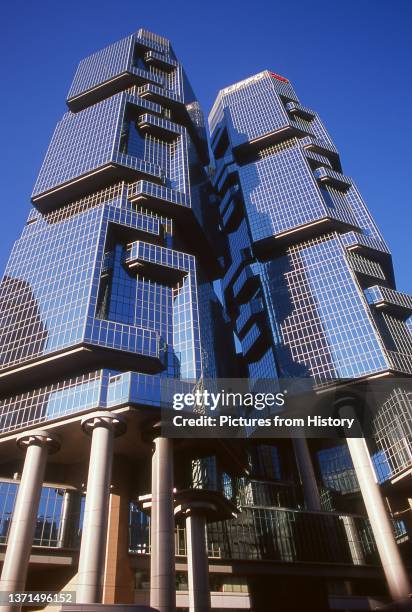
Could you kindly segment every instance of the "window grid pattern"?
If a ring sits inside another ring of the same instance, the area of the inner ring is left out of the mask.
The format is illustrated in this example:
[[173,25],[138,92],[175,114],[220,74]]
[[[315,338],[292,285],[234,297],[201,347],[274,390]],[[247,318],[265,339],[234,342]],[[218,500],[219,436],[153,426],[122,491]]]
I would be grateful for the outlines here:
[[304,118],[294,115],[293,118],[293,123],[304,132],[307,132],[315,137],[315,139],[329,150],[338,153],[328,133],[324,127],[322,122],[316,113],[312,120],[302,119]]
[[87,322],[85,338],[85,342],[98,346],[131,353],[160,360],[165,349],[165,342],[156,331],[122,323],[116,321],[102,320],[90,317]]
[[321,166],[314,171],[314,174],[318,180],[325,179],[329,182],[333,182],[338,183],[341,190],[345,191],[350,188],[351,184],[352,184],[351,179],[338,172],[326,167]]
[[387,462],[390,467],[389,477],[395,477],[402,472],[412,466],[412,393],[409,391],[400,387],[393,390],[387,399],[383,402],[374,419],[374,438],[378,447],[383,453]]
[[277,368],[274,357],[272,348],[269,348],[258,360],[254,361],[248,363],[249,378],[256,379],[273,379],[277,378]]
[[[258,96],[269,92],[273,95],[277,95],[285,97],[290,100],[298,101],[295,93],[291,84],[273,78],[268,71],[264,71],[256,75],[224,89],[220,91],[216,101],[209,116],[213,126],[213,118],[218,113],[217,109],[219,105],[226,107],[240,102],[246,99],[250,96]],[[213,138],[213,129],[210,130]]]
[[357,224],[368,239],[369,237],[382,245],[380,249],[388,251],[387,245],[385,243],[382,236],[377,227],[368,209],[355,184],[352,182],[351,186],[347,192],[346,195],[348,203],[353,211],[357,220]]
[[137,34],[137,39],[142,42],[150,48],[162,54],[167,55],[172,51],[169,40],[162,36],[144,29],[140,28]]
[[259,327],[255,324],[253,324],[249,331],[245,335],[241,340],[241,343],[243,351],[246,356],[251,349],[256,343],[260,339],[261,333]]
[[179,362],[180,376],[187,378],[194,378],[199,375],[200,367],[200,346],[195,268],[195,258],[184,253],[156,245],[138,241],[129,245],[125,261],[149,262],[170,269],[178,270],[185,273],[183,278],[172,288],[163,287],[143,278],[137,282],[144,285],[143,293],[138,292],[136,302],[136,312],[146,313],[146,318],[142,318],[142,323],[152,323],[157,310],[156,292],[161,291],[163,307],[158,309],[165,319],[168,312],[169,320],[168,325],[160,330],[165,336],[166,343],[173,346],[174,358],[172,365],[174,372],[176,368],[176,362]]
[[144,158],[144,153],[137,158],[136,153],[143,153],[144,148],[139,151],[133,151],[136,155],[124,153],[120,149],[120,144],[123,120],[127,103],[146,109],[150,105],[144,100],[134,98],[122,92],[77,113],[67,112],[57,126],[47,152],[33,191],[33,198],[59,185],[63,184],[111,163],[116,163],[161,180],[164,174],[160,165]]
[[147,94],[151,94],[162,99],[162,103],[175,102],[182,102],[181,95],[178,93],[168,90],[159,87],[150,83],[141,86],[136,89],[138,95],[146,98]]
[[[208,524],[207,529],[207,550],[209,558],[248,560],[270,560],[291,563],[304,563],[350,564],[378,565],[377,553],[369,523],[364,517],[334,513],[317,513],[276,508],[249,508],[245,507],[236,519]],[[129,521],[129,551],[136,554],[150,554],[150,518],[144,515],[134,503],[130,508]],[[176,556],[187,556],[185,529],[176,528]],[[355,527],[349,536],[345,527],[345,517],[352,519]]]
[[129,245],[125,261],[127,262],[135,260],[147,261],[159,265],[189,273],[195,271],[195,258],[185,253],[160,246],[140,241],[135,241]]
[[195,271],[184,277],[182,281],[174,291],[173,318],[173,346],[180,363],[180,377],[190,379],[198,379],[202,373],[202,352],[200,338],[200,330]]
[[115,223],[160,236],[160,225],[171,224],[163,218],[136,211],[134,205],[126,199],[127,185],[119,184],[43,216],[36,216],[36,222],[27,224],[21,239],[15,244],[0,290],[0,314],[2,325],[2,363],[5,367],[76,344],[82,340],[119,349],[123,346],[126,350],[157,357],[160,349],[160,339],[157,334],[150,331],[95,320],[89,316],[85,332],[87,313],[93,313],[96,306],[99,272],[94,265],[103,260],[103,249],[108,223]]
[[273,90],[268,89],[259,92],[253,95],[250,91],[247,96],[241,95],[237,92],[231,95],[231,105],[224,110],[227,115],[227,122],[230,124],[229,135],[232,146],[237,146],[243,143],[254,139],[265,134],[285,127],[290,125],[290,120],[280,100]]
[[0,288],[0,326],[1,332],[0,367],[6,368],[44,354],[48,354],[80,342],[84,334],[84,327],[89,305],[89,293],[94,273],[94,262],[101,237],[100,227],[102,218],[102,207],[88,210],[83,213],[55,224],[32,224],[26,227],[26,233],[15,243]]
[[353,226],[357,227],[357,221],[352,210],[348,204],[345,193],[331,185],[327,184],[321,184],[320,186],[322,195],[324,199],[325,203],[328,208],[328,215],[336,219]]
[[149,58],[150,59],[160,60],[162,63],[166,64],[171,67],[175,67],[178,65],[176,61],[177,60],[175,60],[169,56],[165,55],[165,54],[154,51],[148,51],[145,55],[146,62]]
[[353,493],[359,491],[359,486],[355,471],[350,456],[348,449],[345,444],[322,450],[317,453],[323,483],[326,488],[343,493]]
[[384,241],[361,233],[352,231],[347,233],[341,234],[341,239],[343,244],[349,249],[359,245],[366,247],[370,249],[389,254],[389,251]]
[[224,165],[221,175],[216,175],[215,185],[219,191],[223,192],[222,195],[224,195],[225,190],[231,186],[231,178],[237,174],[237,168],[235,164]]
[[317,138],[314,136],[308,135],[300,138],[300,146],[309,150],[318,149],[322,150],[322,155],[324,152],[336,154],[336,150],[334,146],[328,143],[328,141]]
[[112,160],[115,135],[118,129],[118,120],[124,101],[124,94],[119,94],[76,113],[67,112],[58,124],[51,141],[33,191],[33,197],[48,190],[102,166]]
[[110,291],[103,305],[98,307],[98,317],[104,319],[125,325],[126,337],[121,339],[121,348],[125,349],[138,330],[158,334],[164,345],[172,345],[172,338],[169,330],[171,326],[171,289],[154,282],[148,281],[144,278],[131,276],[124,266],[125,249],[121,244],[117,244],[110,258],[110,266],[102,272],[106,275],[110,270]]
[[299,143],[298,139],[294,138],[290,138],[279,143],[270,145],[259,150],[257,154],[258,159],[263,159],[267,157],[271,157],[271,156],[281,152],[288,149],[295,148]]
[[69,100],[94,87],[128,70],[132,59],[133,43],[134,36],[129,36],[91,55],[80,62],[75,75],[67,97]]
[[[278,305],[274,315],[277,327],[274,331],[274,338],[278,337],[280,361],[288,374],[312,376],[319,384],[335,378],[352,378],[387,368],[387,363],[367,306],[361,295],[348,266],[345,253],[337,236],[329,236],[289,248],[289,255],[264,265],[264,286],[268,301]],[[294,362],[295,368],[290,370]]]
[[[140,405],[160,407],[162,397],[168,397],[170,392],[160,376],[133,372],[124,372],[120,373],[105,369],[62,380],[58,382],[7,398],[0,401],[0,427],[2,432],[8,432],[29,427],[44,422],[61,418],[74,413],[79,413],[94,409],[112,408],[129,403]],[[164,376],[172,376],[171,385],[172,391],[192,391],[194,385],[178,381],[179,371],[171,372],[165,371]]]
[[[315,163],[316,166],[322,166],[328,168],[330,167],[330,160],[325,156],[310,150],[303,148],[304,155],[309,162]],[[298,140],[296,145],[301,146],[302,144],[302,140]]]
[[147,181],[142,180],[131,184],[129,187],[128,197],[131,199],[141,196],[145,196],[149,199],[151,198],[180,205],[189,208],[190,206],[190,193],[185,194],[179,191],[179,192],[173,189]]
[[386,281],[386,276],[381,265],[377,262],[371,259],[357,253],[350,252],[348,255],[348,260],[351,266],[354,271],[367,276],[374,278],[380,279]]
[[247,224],[245,219],[241,223],[235,231],[231,232],[228,236],[229,245],[231,257],[231,263],[226,272],[223,282],[224,290],[228,287],[233,280],[235,275],[239,269],[246,261],[245,253],[250,247],[251,243]]
[[236,298],[240,294],[247,284],[254,276],[258,277],[260,270],[260,264],[254,263],[243,268],[233,283],[233,293]]
[[364,291],[369,304],[376,304],[385,303],[397,306],[403,308],[407,311],[412,310],[412,296],[386,287],[378,286],[374,286],[368,288]]
[[234,185],[228,189],[219,204],[220,211],[222,216],[224,215],[226,210],[231,203],[235,200],[240,191],[239,185]]
[[102,372],[96,371],[40,388],[5,399],[0,400],[0,430],[4,432],[34,425],[34,424],[57,418],[73,413],[100,406],[101,396]]
[[172,122],[162,118],[146,113],[139,117],[139,121],[146,124],[161,128],[161,129],[176,135],[181,135],[185,131],[184,127]]
[[383,312],[381,316],[388,329],[395,346],[396,351],[412,357],[412,331],[410,325],[410,321],[405,321],[391,314]]
[[[115,320],[123,324],[154,331],[158,334],[164,348],[170,347],[164,357],[167,361],[167,367],[171,374],[193,379],[200,374],[201,364],[195,266],[195,258],[184,253],[141,241],[137,241],[130,244],[125,251],[119,244],[115,251],[109,301],[105,312],[100,313],[100,318]],[[157,272],[145,272],[144,262],[170,270],[177,270],[183,273],[179,282],[173,281],[173,287],[163,281],[158,282],[150,276]],[[138,275],[134,277],[124,269],[123,262],[129,264],[138,263]]]
[[288,112],[301,116],[305,117],[308,119],[312,119],[316,116],[316,112],[311,109],[300,104],[296,102],[287,102],[285,106]]
[[[43,486],[40,498],[33,542],[34,546],[57,548],[78,548],[80,544],[81,528],[84,509],[84,498],[79,491],[48,486]],[[12,482],[3,480],[0,484],[0,544],[7,544],[13,512],[19,485],[19,481]],[[72,508],[68,521],[63,522],[63,506],[68,495],[78,503],[72,503]]]
[[[15,247],[0,293],[0,316],[5,324],[3,368],[75,346],[92,345],[130,353],[136,356],[135,367],[150,372],[159,371],[159,378],[174,376],[198,379],[202,372],[204,355],[200,333],[206,338],[204,321],[212,319],[213,305],[211,300],[202,300],[204,316],[200,322],[197,289],[197,264],[194,257],[163,246],[181,245],[180,237],[173,236],[174,212],[171,206],[165,207],[165,216],[155,212],[160,201],[191,207],[191,188],[196,191],[197,217],[209,201],[205,188],[206,176],[186,128],[171,122],[172,112],[168,105],[182,102],[183,88],[188,106],[187,110],[201,139],[204,121],[200,108],[168,43],[142,31],[83,61],[69,95],[71,99],[129,70],[142,80],[153,81],[140,87],[134,86],[74,113],[66,113],[56,129],[34,189],[34,197],[107,166],[125,166],[153,178],[153,182],[140,180],[132,184],[122,182],[70,202],[71,185],[64,185],[69,197],[56,211],[31,213],[22,237]],[[119,400],[117,393],[124,394],[125,380],[129,379],[129,396],[138,402],[144,374],[128,373],[122,379],[114,377],[108,385],[100,379],[64,381],[64,388],[35,390],[21,397],[4,399],[1,414],[3,430],[14,430],[38,422],[56,419],[65,414],[105,406],[104,387],[110,392],[111,402]],[[172,70],[144,63],[148,47],[173,66]],[[126,256],[129,239],[135,240],[128,252],[134,252],[144,269],[130,270]],[[133,119],[132,150],[121,148],[129,116]],[[208,362],[215,365],[217,357],[210,351]],[[140,94],[166,103],[164,107]],[[145,232],[147,242],[137,239]]]
[[[147,69],[133,65],[135,44],[140,42],[152,49],[152,54],[156,54],[159,58],[173,66],[178,66],[177,62],[169,56],[169,42],[160,44],[149,37],[152,33],[141,33],[131,35],[87,57],[80,62],[76,72],[67,97],[69,101],[127,72],[135,75],[141,79],[152,81],[159,85],[165,84],[170,89],[174,91],[179,85],[175,70],[169,74],[149,64]],[[145,68],[148,66],[144,63]]]
[[244,304],[241,304],[239,308],[239,314],[236,320],[236,329],[239,334],[251,319],[257,314],[264,312],[264,306],[263,302],[260,297],[255,297],[249,301]]
[[139,87],[133,86],[126,89],[125,92],[128,101],[138,107],[159,115],[163,114],[166,110],[159,104],[141,97],[139,95]]
[[307,111],[297,103],[296,95],[290,83],[282,81],[272,77],[269,72],[265,71],[253,77],[221,91],[209,116],[209,122],[212,138],[218,126],[222,125],[223,117],[225,116],[229,131],[232,146],[236,146],[268,133],[279,130],[287,126],[294,126],[308,133],[316,140],[331,151],[337,152],[331,139],[318,116],[310,110],[311,120],[295,115],[289,115],[287,108],[292,104]]
[[325,203],[321,196],[320,191],[300,149],[296,148],[284,150],[274,155],[239,168],[239,175],[246,209],[253,239],[255,241],[272,236],[330,215]]

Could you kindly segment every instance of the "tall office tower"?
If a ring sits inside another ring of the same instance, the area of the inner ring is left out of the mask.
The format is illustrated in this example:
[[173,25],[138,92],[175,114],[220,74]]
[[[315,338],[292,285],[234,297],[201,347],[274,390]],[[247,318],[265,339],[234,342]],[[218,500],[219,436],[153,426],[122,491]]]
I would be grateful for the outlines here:
[[[392,515],[404,520],[395,524],[398,542],[412,538],[411,521],[410,477],[412,464],[412,397],[407,378],[412,372],[412,297],[396,291],[390,253],[352,179],[343,174],[338,152],[316,112],[302,105],[288,79],[269,71],[264,71],[220,91],[209,116],[211,144],[215,160],[214,183],[220,195],[220,220],[230,246],[222,286],[226,306],[234,324],[248,374],[252,378],[310,378],[317,389],[335,388],[340,380],[371,381],[380,377],[392,377],[394,383],[378,394],[372,412],[370,450],[362,438],[350,438],[341,446],[336,441],[294,440],[307,509],[319,510],[326,501],[335,510],[347,509],[368,515],[392,599],[401,600],[408,597],[410,586],[383,497],[387,498]],[[355,405],[356,385],[345,387],[345,396],[333,408],[359,416],[360,407]],[[402,544],[404,556],[411,544]],[[375,471],[380,478],[381,488],[376,484]]]
[[[175,597],[173,486],[180,487],[174,499],[180,510],[178,520],[187,522],[190,535],[187,552],[192,599],[206,588],[207,560],[203,554],[205,521],[232,515],[233,506],[216,482],[211,501],[204,501],[204,474],[205,448],[185,442],[175,452],[178,461],[173,475],[173,441],[162,438],[158,429],[161,383],[164,378],[192,380],[195,386],[204,377],[231,376],[235,355],[232,335],[211,283],[219,273],[219,241],[216,200],[205,167],[208,163],[208,144],[202,113],[182,67],[166,39],[142,30],[80,61],[67,98],[68,111],[57,124],[32,194],[33,207],[20,239],[15,244],[0,287],[1,481],[1,542],[7,545],[1,578],[1,591],[25,589],[77,590],[77,603],[116,602],[133,602],[138,559],[128,557],[129,504],[150,491],[150,499],[141,503],[151,515],[151,604],[158,610],[172,610]],[[208,462],[230,479],[232,466],[225,467],[227,453],[223,444],[207,446]],[[54,556],[45,558],[41,546],[54,551]]]

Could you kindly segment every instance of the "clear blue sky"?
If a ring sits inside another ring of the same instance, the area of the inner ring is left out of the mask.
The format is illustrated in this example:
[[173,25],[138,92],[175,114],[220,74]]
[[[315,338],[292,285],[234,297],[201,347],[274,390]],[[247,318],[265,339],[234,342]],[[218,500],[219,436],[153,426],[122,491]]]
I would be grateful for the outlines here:
[[13,242],[19,235],[29,209],[29,196],[53,129],[65,109],[65,97],[78,60],[143,26],[171,39],[176,52],[184,64],[196,93],[207,114],[219,89],[266,68],[287,76],[293,83],[302,103],[318,111],[339,148],[345,173],[355,179],[393,252],[398,289],[412,293],[412,278],[410,272],[412,235],[411,185],[412,103],[412,2],[408,0],[265,0],[225,0],[183,1],[73,0],[69,2],[6,0],[0,9],[1,31],[0,43],[2,63],[0,109],[2,147],[0,268],[2,272]]

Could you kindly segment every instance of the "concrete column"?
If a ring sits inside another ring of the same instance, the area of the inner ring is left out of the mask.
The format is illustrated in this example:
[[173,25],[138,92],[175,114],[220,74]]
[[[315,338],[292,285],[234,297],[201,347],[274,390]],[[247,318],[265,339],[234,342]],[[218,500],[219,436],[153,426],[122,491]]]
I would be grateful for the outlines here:
[[317,481],[315,475],[311,456],[309,451],[307,439],[303,438],[293,438],[293,446],[300,477],[303,489],[305,503],[307,510],[317,511],[321,511],[321,505]]
[[[396,543],[392,525],[381,493],[365,439],[361,437],[355,438],[350,437],[346,439],[363,499],[376,543],[387,582],[390,594],[395,601],[406,600],[411,592],[411,585]],[[356,424],[356,414],[349,399],[342,399],[337,403],[340,408],[339,413],[341,417],[354,418]]]
[[151,526],[151,568],[150,605],[161,612],[174,612],[176,605],[175,562],[174,518],[173,495],[173,440],[157,436],[154,440],[154,451],[152,461],[152,493]]
[[[0,582],[0,591],[24,591],[32,544],[34,536],[38,509],[44,477],[48,453],[58,450],[60,445],[57,438],[46,431],[37,430],[29,433],[20,434],[17,438],[17,443],[20,448],[27,448],[23,470],[15,504],[4,562]],[[0,610],[4,612],[17,608],[12,606],[1,606]]]
[[72,498],[73,492],[68,489],[63,492],[63,496],[59,528],[57,546],[59,548],[63,548],[67,546],[70,534],[71,519],[72,509]]
[[77,603],[88,604],[101,602],[103,572],[104,568],[108,518],[108,510],[113,452],[113,441],[115,435],[119,435],[125,431],[126,427],[120,416],[109,412],[99,411],[82,419],[82,427],[84,431],[92,436],[83,526],[79,560],[77,583]]
[[189,511],[186,518],[187,555],[188,573],[189,601],[189,608],[190,612],[209,612],[211,608],[209,576],[208,560],[206,546],[206,522],[204,514]]

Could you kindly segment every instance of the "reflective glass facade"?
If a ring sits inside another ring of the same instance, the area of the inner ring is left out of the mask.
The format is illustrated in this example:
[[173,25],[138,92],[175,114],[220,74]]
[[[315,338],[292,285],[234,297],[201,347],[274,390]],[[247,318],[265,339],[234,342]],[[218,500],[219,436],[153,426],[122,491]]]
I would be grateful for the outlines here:
[[[108,557],[118,548],[126,575],[130,568],[127,552],[144,556],[151,551],[149,505],[156,492],[156,464],[148,429],[158,417],[165,383],[180,391],[199,389],[211,380],[248,376],[253,379],[310,378],[318,388],[346,379],[361,379],[389,373],[412,374],[412,298],[395,290],[390,253],[352,179],[343,174],[338,152],[316,112],[302,105],[288,80],[267,70],[221,91],[210,114],[211,164],[203,115],[183,69],[168,40],[143,29],[81,61],[67,96],[68,109],[54,131],[32,194],[32,208],[20,238],[16,241],[0,286],[0,433],[7,455],[16,433],[45,424],[65,435],[56,461],[48,460],[47,469],[58,484],[43,484],[33,545],[49,548],[78,548],[81,529],[87,532],[87,515],[83,525],[86,467],[92,475],[94,466],[80,421],[87,412],[118,409],[128,423],[106,465],[113,460],[112,485],[103,502],[110,504],[109,535]],[[295,440],[222,440],[171,441],[170,464],[174,462],[173,486],[178,494],[206,500],[213,519],[207,526],[207,554],[214,559],[283,563],[286,575],[294,564],[377,567],[375,544],[359,493],[359,483],[346,445],[331,441],[308,449],[307,467],[314,458],[313,493],[320,489],[319,508],[308,497]],[[376,448],[373,460],[380,483],[403,474],[412,464],[412,395],[401,384],[379,405],[373,427]],[[0,543],[6,545],[20,478],[18,454],[5,458],[0,482]],[[183,515],[175,514],[176,556],[189,556]],[[406,538],[406,522],[396,521],[397,536]],[[246,577],[233,576],[233,585],[246,585]],[[221,278],[222,303],[213,286]],[[80,448],[69,448],[76,439]]]
[[[78,548],[80,542],[82,521],[84,512],[84,496],[81,492],[71,488],[59,488],[51,486],[43,486],[41,495],[37,515],[33,546],[57,548]],[[0,480],[0,544],[7,544],[11,521],[19,485],[19,481]],[[70,502],[70,512],[68,515],[65,508]]]
[[[227,238],[228,253],[222,287],[226,305],[235,326],[241,349],[251,377],[311,377],[316,385],[326,385],[342,379],[364,378],[373,375],[392,373],[400,376],[412,373],[411,297],[395,290],[390,253],[353,180],[343,174],[337,149],[316,112],[302,105],[288,79],[269,71],[264,71],[220,91],[209,116],[209,123],[214,161],[213,180],[220,197],[220,224]],[[384,405],[376,423],[376,439],[379,449],[387,454],[387,459],[394,474],[412,463],[400,450],[395,460],[394,442],[386,437],[388,416]],[[409,394],[390,397],[385,405],[397,406],[395,412],[403,415],[404,439],[408,438],[412,411]],[[407,411],[401,407],[405,401],[409,402]]]
[[[67,99],[69,109],[55,129],[31,197],[34,205],[20,239],[16,242],[0,286],[0,374],[8,390],[1,400],[1,430],[8,431],[96,407],[112,407],[127,401],[148,406],[158,401],[158,377],[172,377],[197,381],[203,376],[230,375],[232,335],[212,285],[219,268],[217,206],[204,165],[208,160],[205,126],[199,105],[168,40],[143,30],[81,61]],[[230,355],[218,353],[223,343]]]

